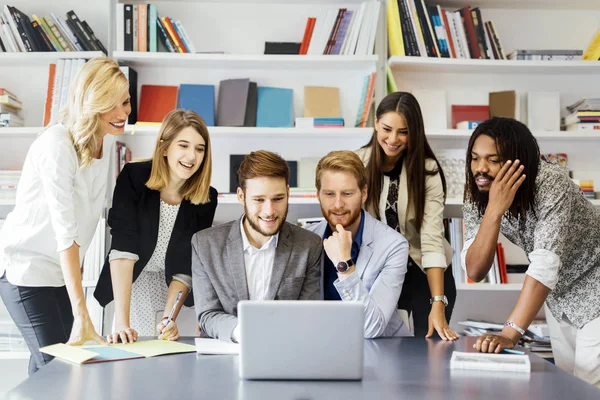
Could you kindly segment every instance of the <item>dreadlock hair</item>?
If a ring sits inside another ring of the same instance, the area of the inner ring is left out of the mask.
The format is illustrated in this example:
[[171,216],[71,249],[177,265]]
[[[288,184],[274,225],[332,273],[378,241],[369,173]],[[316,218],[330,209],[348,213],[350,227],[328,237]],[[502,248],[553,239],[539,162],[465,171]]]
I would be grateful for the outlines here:
[[535,195],[535,184],[540,162],[540,151],[537,141],[527,126],[520,122],[510,118],[494,117],[478,125],[469,140],[466,158],[466,182],[463,202],[471,202],[476,204],[479,214],[483,215],[487,206],[487,193],[483,196],[477,188],[471,167],[473,146],[477,138],[482,135],[486,135],[493,139],[496,145],[496,150],[502,164],[510,160],[514,161],[518,159],[523,167],[523,172],[527,177],[518,189],[508,212],[510,218],[525,218],[528,211],[536,212]]

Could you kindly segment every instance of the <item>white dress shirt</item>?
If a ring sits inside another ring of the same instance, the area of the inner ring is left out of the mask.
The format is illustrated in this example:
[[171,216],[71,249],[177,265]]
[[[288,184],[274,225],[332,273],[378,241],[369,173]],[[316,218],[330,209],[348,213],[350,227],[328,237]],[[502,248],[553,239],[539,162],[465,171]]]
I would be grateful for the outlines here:
[[[245,217],[241,219],[240,226],[243,245],[245,269],[248,287],[249,300],[266,300],[269,286],[271,280],[274,261],[278,240],[279,233],[273,236],[259,249],[251,245],[245,232],[244,223]],[[239,342],[239,337],[240,325],[238,324],[231,335],[234,342]]]
[[16,195],[16,206],[8,216],[0,234],[0,277],[6,272],[7,280],[14,285],[25,286],[44,286],[59,287],[65,285],[59,259],[59,252],[67,249],[75,242],[80,246],[79,251],[80,261],[84,257],[93,236],[104,206],[107,202],[107,188],[109,184],[110,157],[114,148],[114,137],[106,134],[103,145],[103,155],[101,159],[95,159],[89,167],[83,168],[79,166],[77,154],[68,132],[62,124],[57,124],[43,131],[31,146],[26,157]]
[[249,300],[266,300],[268,289],[272,274],[273,266],[279,233],[273,236],[259,249],[251,245],[247,237],[243,223],[246,218],[241,218],[241,230],[244,254],[245,269],[248,286]]

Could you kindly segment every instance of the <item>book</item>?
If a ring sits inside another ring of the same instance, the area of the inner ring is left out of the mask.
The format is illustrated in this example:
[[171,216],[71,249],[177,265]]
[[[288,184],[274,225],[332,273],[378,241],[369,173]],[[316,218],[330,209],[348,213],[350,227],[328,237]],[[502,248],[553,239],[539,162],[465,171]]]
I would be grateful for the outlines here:
[[130,96],[131,112],[128,117],[128,124],[132,125],[137,123],[138,106],[137,85],[137,71],[132,68],[128,66],[121,66],[120,69],[124,74],[128,80],[129,84],[129,92]]
[[472,130],[476,128],[479,124],[483,122],[484,121],[462,121],[457,124],[456,129],[465,130]]
[[139,112],[138,117],[138,121],[147,122],[162,122],[167,113],[176,108],[177,104],[177,100],[178,86],[148,85],[142,85],[141,90]]
[[248,92],[244,122],[244,127],[255,127],[256,123],[257,103],[258,93],[257,82],[249,82]]
[[294,123],[293,96],[293,89],[270,87],[262,87],[258,86],[256,127],[293,127]]
[[265,42],[264,54],[267,55],[271,54],[272,55],[295,55],[300,54],[301,43],[295,42]]
[[239,354],[240,350],[240,344],[217,339],[205,338],[195,338],[196,351],[198,354],[221,355],[235,355]]
[[244,126],[246,110],[246,104],[248,96],[250,81],[247,77],[243,79],[232,79],[220,81],[219,88],[216,126],[221,126],[240,127]]
[[485,105],[452,105],[451,109],[452,111],[452,128],[457,130],[457,123],[464,121],[484,121],[489,119],[489,106]]
[[181,84],[179,88],[177,108],[186,109],[194,111],[200,115],[207,126],[215,126],[215,89],[214,85]]
[[450,363],[450,369],[464,369],[485,370],[504,371],[531,372],[531,365],[528,355],[508,354],[481,353],[477,352],[463,352],[453,351]]
[[337,118],[341,117],[339,88],[335,87],[313,86],[304,86],[304,117],[327,118]]

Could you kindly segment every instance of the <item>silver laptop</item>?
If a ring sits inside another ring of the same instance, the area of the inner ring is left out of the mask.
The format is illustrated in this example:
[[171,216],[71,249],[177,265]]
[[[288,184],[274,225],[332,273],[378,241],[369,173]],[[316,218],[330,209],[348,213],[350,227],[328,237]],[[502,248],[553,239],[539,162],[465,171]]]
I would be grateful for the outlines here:
[[360,380],[363,376],[364,314],[364,305],[358,302],[328,301],[241,301],[238,305],[238,314],[240,326],[240,377],[246,379]]

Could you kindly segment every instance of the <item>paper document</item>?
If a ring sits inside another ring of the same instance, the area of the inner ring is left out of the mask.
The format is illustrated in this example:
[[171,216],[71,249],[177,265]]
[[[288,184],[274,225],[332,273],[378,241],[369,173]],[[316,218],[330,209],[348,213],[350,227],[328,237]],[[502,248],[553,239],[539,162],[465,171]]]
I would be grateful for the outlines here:
[[529,357],[528,355],[504,354],[483,353],[475,352],[460,352],[454,351],[452,355],[450,365],[451,369],[469,369],[484,370],[511,371],[530,372],[531,368]]
[[72,346],[60,343],[41,348],[40,351],[66,361],[78,364],[83,364],[150,357],[161,355],[193,352],[196,350],[195,346],[183,343],[160,340],[148,340],[125,344],[98,345],[82,346]]
[[197,354],[229,355],[234,355],[239,354],[240,350],[240,345],[237,343],[229,342],[217,339],[203,338],[196,338],[195,341]]

